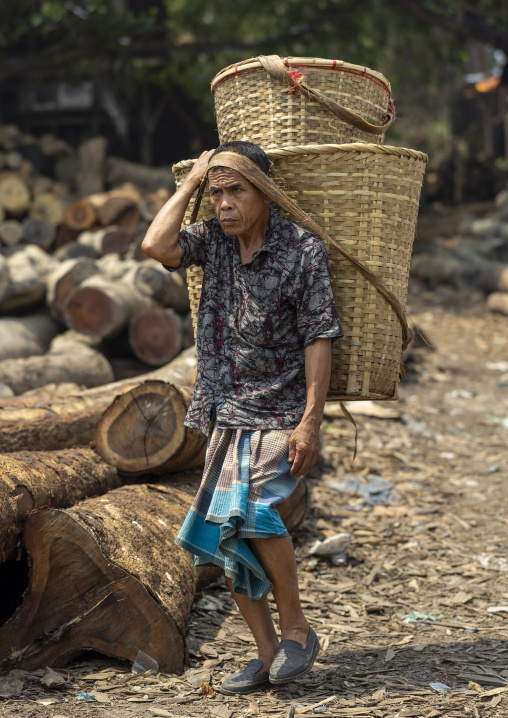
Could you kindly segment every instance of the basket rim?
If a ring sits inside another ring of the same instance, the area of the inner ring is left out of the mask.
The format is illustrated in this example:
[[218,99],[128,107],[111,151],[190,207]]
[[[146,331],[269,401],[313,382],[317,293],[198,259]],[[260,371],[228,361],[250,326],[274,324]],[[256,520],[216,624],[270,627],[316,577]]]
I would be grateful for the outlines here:
[[[348,72],[354,74],[364,77],[381,85],[391,97],[391,86],[389,80],[381,73],[364,66],[354,64],[341,60],[337,60],[321,58],[288,56],[283,59],[287,67],[304,68],[310,68]],[[255,57],[229,65],[218,72],[212,80],[211,85],[211,92],[214,93],[219,84],[234,76],[248,74],[259,71],[265,71],[259,60]]]
[[[429,158],[426,153],[416,150],[395,146],[364,143],[347,143],[349,144],[302,145],[292,146],[274,149],[270,150],[266,150],[266,154],[270,160],[274,160],[306,155],[313,155],[336,154],[350,152],[365,152],[373,154],[392,155],[422,161],[426,164]],[[173,172],[192,167],[198,159],[189,159],[175,163],[172,167]]]

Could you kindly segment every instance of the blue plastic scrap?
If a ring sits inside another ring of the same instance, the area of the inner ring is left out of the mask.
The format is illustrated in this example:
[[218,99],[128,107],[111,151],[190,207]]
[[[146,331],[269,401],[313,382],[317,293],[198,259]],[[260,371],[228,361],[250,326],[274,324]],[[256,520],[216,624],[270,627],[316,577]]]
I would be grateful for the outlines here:
[[433,621],[435,622],[442,618],[442,615],[437,616],[433,614],[425,614],[415,610],[414,610],[402,616],[402,621],[405,623],[417,623],[423,621]]
[[360,479],[355,478],[342,482],[334,480],[329,480],[326,482],[329,487],[335,490],[359,495],[363,497],[363,502],[371,506],[378,505],[384,505],[397,503],[398,499],[393,490],[393,483],[392,482],[374,474],[367,475],[367,483],[363,483]]
[[90,702],[92,702],[96,701],[96,699],[94,695],[81,691],[80,690],[77,694],[76,699],[78,700],[82,700]]

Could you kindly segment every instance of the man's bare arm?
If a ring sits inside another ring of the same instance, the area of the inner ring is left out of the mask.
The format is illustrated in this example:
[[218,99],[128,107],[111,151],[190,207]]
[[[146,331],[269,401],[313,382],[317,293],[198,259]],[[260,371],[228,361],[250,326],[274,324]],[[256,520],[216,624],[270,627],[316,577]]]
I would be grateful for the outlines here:
[[152,222],[142,242],[142,249],[150,257],[170,267],[177,267],[181,264],[182,252],[181,247],[178,241],[179,234],[186,210],[194,192],[200,184],[202,178],[206,172],[212,151],[203,152],[174,195],[165,203]]
[[297,479],[308,471],[316,462],[319,455],[320,445],[319,433],[331,374],[331,339],[324,338],[316,340],[305,348],[305,367],[307,394],[307,404],[302,420],[289,439],[289,461],[293,463],[291,472]]

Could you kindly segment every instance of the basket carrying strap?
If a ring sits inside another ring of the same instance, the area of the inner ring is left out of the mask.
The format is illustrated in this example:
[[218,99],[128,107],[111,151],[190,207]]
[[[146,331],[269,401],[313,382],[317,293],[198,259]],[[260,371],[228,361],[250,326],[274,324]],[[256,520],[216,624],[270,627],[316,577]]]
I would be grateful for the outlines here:
[[370,123],[359,115],[336,102],[320,91],[314,89],[304,82],[303,78],[294,79],[289,73],[282,59],[276,55],[271,55],[267,56],[261,55],[257,57],[263,67],[272,77],[288,87],[293,91],[297,91],[304,95],[308,100],[317,102],[345,122],[371,134],[377,135],[385,132],[395,119],[391,107],[385,115],[388,117],[382,125],[375,125]]

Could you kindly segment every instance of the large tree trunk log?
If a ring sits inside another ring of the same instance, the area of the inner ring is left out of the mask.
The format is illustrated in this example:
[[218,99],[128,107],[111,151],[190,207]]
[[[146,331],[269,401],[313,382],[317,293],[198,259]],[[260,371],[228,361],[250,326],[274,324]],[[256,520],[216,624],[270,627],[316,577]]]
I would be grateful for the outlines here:
[[[25,406],[20,406],[21,397],[14,402],[15,409],[10,408],[9,400],[0,401],[0,452],[11,452],[23,450],[28,446],[33,450],[52,450],[87,444],[93,440],[96,423],[117,395],[129,390],[141,383],[138,376],[129,379],[86,390],[70,396],[52,396],[46,403],[38,402],[35,407],[29,399]],[[180,385],[190,385],[196,365],[196,353],[194,348],[190,348],[166,366],[148,374],[144,375],[143,379],[159,379]]]
[[118,334],[128,323],[131,317],[153,306],[152,300],[139,292],[129,284],[120,281],[114,282],[99,276],[93,276],[83,282],[80,286],[69,298],[64,309],[64,316],[67,326],[77,331],[91,336],[112,337]]
[[11,220],[13,219],[4,221],[0,225],[0,239],[2,243],[8,246],[13,246],[19,244],[23,237],[23,225],[17,220]]
[[410,269],[411,275],[432,284],[449,284],[459,289],[466,289],[475,285],[484,265],[484,261],[476,255],[452,256],[444,252],[436,255],[432,255],[425,253],[417,254],[413,256]]
[[140,210],[142,218],[148,222],[152,222],[154,218],[170,197],[169,191],[165,189],[161,189],[156,192],[147,194],[140,203]]
[[115,468],[104,462],[92,449],[81,447],[51,452],[26,451],[3,455],[0,470],[0,562],[15,559],[18,553],[25,520],[31,511],[49,506],[59,508],[69,507],[90,496],[102,494],[123,484],[127,481],[121,478]]
[[206,437],[201,432],[184,426],[184,421],[192,396],[192,391],[166,382],[148,381],[117,397],[98,422],[95,435],[96,450],[103,459],[123,473],[148,474],[179,471],[203,465],[206,451]]
[[111,382],[114,377],[113,370],[107,359],[100,353],[80,342],[67,342],[65,348],[50,350],[46,355],[0,361],[0,382],[9,386],[16,395],[52,383],[71,382],[81,384],[87,387],[97,387]]
[[36,245],[31,245],[19,250],[7,258],[7,263],[9,271],[9,283],[4,296],[0,303],[0,310],[4,313],[19,308],[25,308],[36,305],[44,299],[46,288],[45,277],[52,269],[56,265],[56,261]]
[[164,307],[171,308],[182,314],[189,312],[190,306],[187,284],[183,276],[177,272],[169,272],[160,263],[153,260],[147,260],[139,264],[129,273],[128,278],[141,293],[151,297]]
[[63,262],[48,276],[46,281],[47,289],[46,302],[55,318],[64,323],[64,309],[67,301],[70,296],[84,280],[98,273],[99,269],[93,258],[79,257],[74,259],[69,259]]
[[129,343],[135,355],[142,361],[152,366],[160,366],[172,360],[182,350],[182,320],[172,309],[153,308],[139,314],[131,320],[129,328]]
[[492,311],[498,312],[505,315],[508,315],[508,292],[494,292],[487,297],[487,307]]
[[174,175],[170,169],[154,168],[140,164],[136,164],[123,159],[112,157],[107,158],[106,179],[110,185],[115,185],[130,182],[147,190],[157,190],[163,187],[173,192],[175,188]]
[[68,205],[64,217],[64,222],[66,226],[75,231],[81,232],[92,228],[97,220],[97,211],[92,202],[86,197],[74,201]]
[[59,332],[59,328],[55,321],[45,313],[39,313],[25,317],[0,319],[0,361],[44,354],[47,350],[51,341]]
[[[182,671],[186,660],[185,639],[186,622],[198,583],[199,571],[194,568],[192,555],[176,546],[173,542],[189,508],[201,477],[201,471],[185,472],[158,485],[126,486],[109,492],[106,499],[89,499],[68,510],[47,509],[31,515],[26,522],[25,541],[32,563],[30,585],[22,605],[0,631],[0,659],[5,667],[17,665],[29,670],[49,665],[61,666],[83,651],[92,650],[133,662],[140,650],[158,662],[160,670],[171,673]],[[285,502],[287,514],[295,518],[294,506],[304,503],[304,492],[298,490]],[[207,579],[216,576],[218,572],[205,569]]]
[[63,223],[65,214],[65,208],[64,203],[61,198],[54,194],[46,193],[36,197],[30,208],[30,216],[31,218],[44,220],[56,227]]

